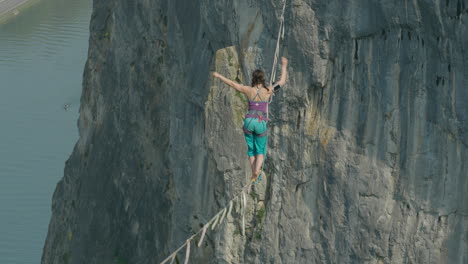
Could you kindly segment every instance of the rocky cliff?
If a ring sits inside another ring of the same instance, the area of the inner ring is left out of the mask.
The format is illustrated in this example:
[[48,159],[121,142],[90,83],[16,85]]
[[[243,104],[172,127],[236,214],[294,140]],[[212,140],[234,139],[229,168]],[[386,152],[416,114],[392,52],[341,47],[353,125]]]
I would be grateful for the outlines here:
[[[281,52],[290,59],[288,83],[270,106],[271,114],[268,157],[265,167],[268,177],[249,197],[246,236],[240,235],[238,213],[234,213],[216,230],[210,231],[203,247],[192,250],[191,263],[468,263],[468,0],[356,0],[344,1],[288,0],[285,16],[286,30]],[[41,263],[156,263],[163,259],[237,194],[249,177],[246,149],[241,129],[246,98],[210,77],[209,72],[215,70],[247,84],[253,68],[270,69],[279,25],[280,0],[94,0],[88,61],[85,67],[79,120],[78,124],[80,136],[53,197],[52,217]]]

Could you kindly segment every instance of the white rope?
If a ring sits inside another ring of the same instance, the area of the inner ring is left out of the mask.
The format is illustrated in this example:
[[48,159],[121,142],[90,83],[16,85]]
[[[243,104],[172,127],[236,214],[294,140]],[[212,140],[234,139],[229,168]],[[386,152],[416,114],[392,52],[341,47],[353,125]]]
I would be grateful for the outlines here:
[[188,264],[189,263],[190,251],[190,240],[187,240],[186,245],[187,245],[186,249],[186,253],[185,260],[184,264]]
[[[221,224],[222,220],[231,212],[234,200],[240,198],[241,202],[241,206],[245,208],[246,204],[245,196],[245,192],[251,188],[253,181],[242,188],[241,193],[236,196],[230,200],[226,207],[223,208],[219,211],[199,230],[189,238],[187,239],[185,243],[181,245],[178,249],[172,252],[167,258],[163,260],[160,264],[164,264],[170,260],[174,260],[177,253],[189,244],[191,240],[201,233],[202,235],[198,246],[200,246],[203,239],[207,230],[211,224],[213,224],[212,229],[217,225]],[[221,221],[218,221],[220,217]],[[242,235],[245,235],[244,231]],[[190,250],[187,251],[190,252]]]
[[245,236],[245,220],[246,200],[244,192],[242,192],[241,201],[241,206],[242,222],[242,235]]
[[279,54],[280,40],[284,38],[284,16],[286,5],[286,1],[288,0],[284,0],[283,5],[282,13],[280,19],[280,24],[275,51],[274,56],[273,63],[270,80],[270,87],[273,83],[274,78],[275,80],[276,74],[276,70]]
[[[274,56],[273,62],[270,79],[270,86],[272,86],[273,82],[276,77],[276,70],[279,56],[280,40],[285,38],[284,37],[284,16],[286,5],[286,1],[288,0],[284,0],[283,3],[283,7],[280,19],[280,23],[279,30],[277,38],[276,46]],[[269,119],[269,106],[268,108],[269,103],[271,103],[275,94],[273,92],[270,97],[269,102],[267,105],[267,119]]]
[[198,247],[201,247],[203,241],[208,225],[205,225],[202,232],[200,240],[198,244]]
[[211,231],[212,229],[213,231],[216,226],[217,225],[220,213],[220,212],[216,215],[214,223],[212,224]]
[[223,215],[222,213],[220,220],[218,221],[221,223],[224,219],[226,215],[227,209],[226,207],[223,211]]

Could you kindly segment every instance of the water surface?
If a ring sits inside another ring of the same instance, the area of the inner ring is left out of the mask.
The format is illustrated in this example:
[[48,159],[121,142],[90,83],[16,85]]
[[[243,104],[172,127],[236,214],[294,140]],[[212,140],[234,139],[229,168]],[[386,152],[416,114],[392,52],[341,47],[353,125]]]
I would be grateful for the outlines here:
[[4,24],[0,24],[0,264],[39,264],[51,214],[51,200],[56,184],[63,175],[64,163],[69,156],[78,137],[76,124],[78,112],[83,70],[87,54],[89,21],[91,12],[91,0],[41,0]]

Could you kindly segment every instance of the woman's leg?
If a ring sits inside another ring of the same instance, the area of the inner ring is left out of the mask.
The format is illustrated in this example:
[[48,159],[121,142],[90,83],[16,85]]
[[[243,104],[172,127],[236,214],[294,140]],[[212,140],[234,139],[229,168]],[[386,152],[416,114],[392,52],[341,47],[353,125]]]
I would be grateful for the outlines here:
[[264,155],[262,154],[258,154],[260,155],[255,156],[255,169],[254,174],[256,178],[260,173],[260,169],[261,170],[264,159]]
[[267,135],[260,135],[263,134],[267,131],[266,121],[262,121],[261,123],[257,123],[257,125],[255,131],[257,135],[253,138],[255,139],[254,143],[254,147],[256,151],[255,156],[255,164],[254,177],[257,178],[260,173],[264,160],[266,153],[266,152],[268,137]]
[[254,178],[255,174],[255,167],[256,161],[255,163],[256,159],[255,156],[250,156],[249,159],[251,167],[252,177],[250,178]]
[[243,128],[245,133],[244,134],[248,149],[247,153],[249,157],[249,161],[251,166],[252,177],[250,178],[255,178],[255,166],[256,162],[255,154],[256,156],[255,141],[255,135],[253,131],[255,130],[255,123],[256,121],[253,122],[253,118],[249,117],[244,120],[244,126]]

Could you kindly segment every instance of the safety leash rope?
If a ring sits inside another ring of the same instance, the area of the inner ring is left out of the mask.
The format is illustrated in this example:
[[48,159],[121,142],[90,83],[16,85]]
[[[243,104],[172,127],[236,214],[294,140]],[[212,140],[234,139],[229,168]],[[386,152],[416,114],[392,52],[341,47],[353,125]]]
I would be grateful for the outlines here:
[[[278,33],[276,45],[273,62],[270,79],[270,86],[274,85],[273,84],[273,81],[276,77],[276,70],[279,56],[280,40],[285,38],[284,37],[284,27],[285,29],[284,20],[284,16],[286,5],[287,0],[284,0],[283,3],[282,14],[281,12],[280,21],[279,31]],[[270,97],[269,102],[267,106],[267,118],[269,118],[269,108],[268,106],[272,101],[275,94],[273,93]]]

